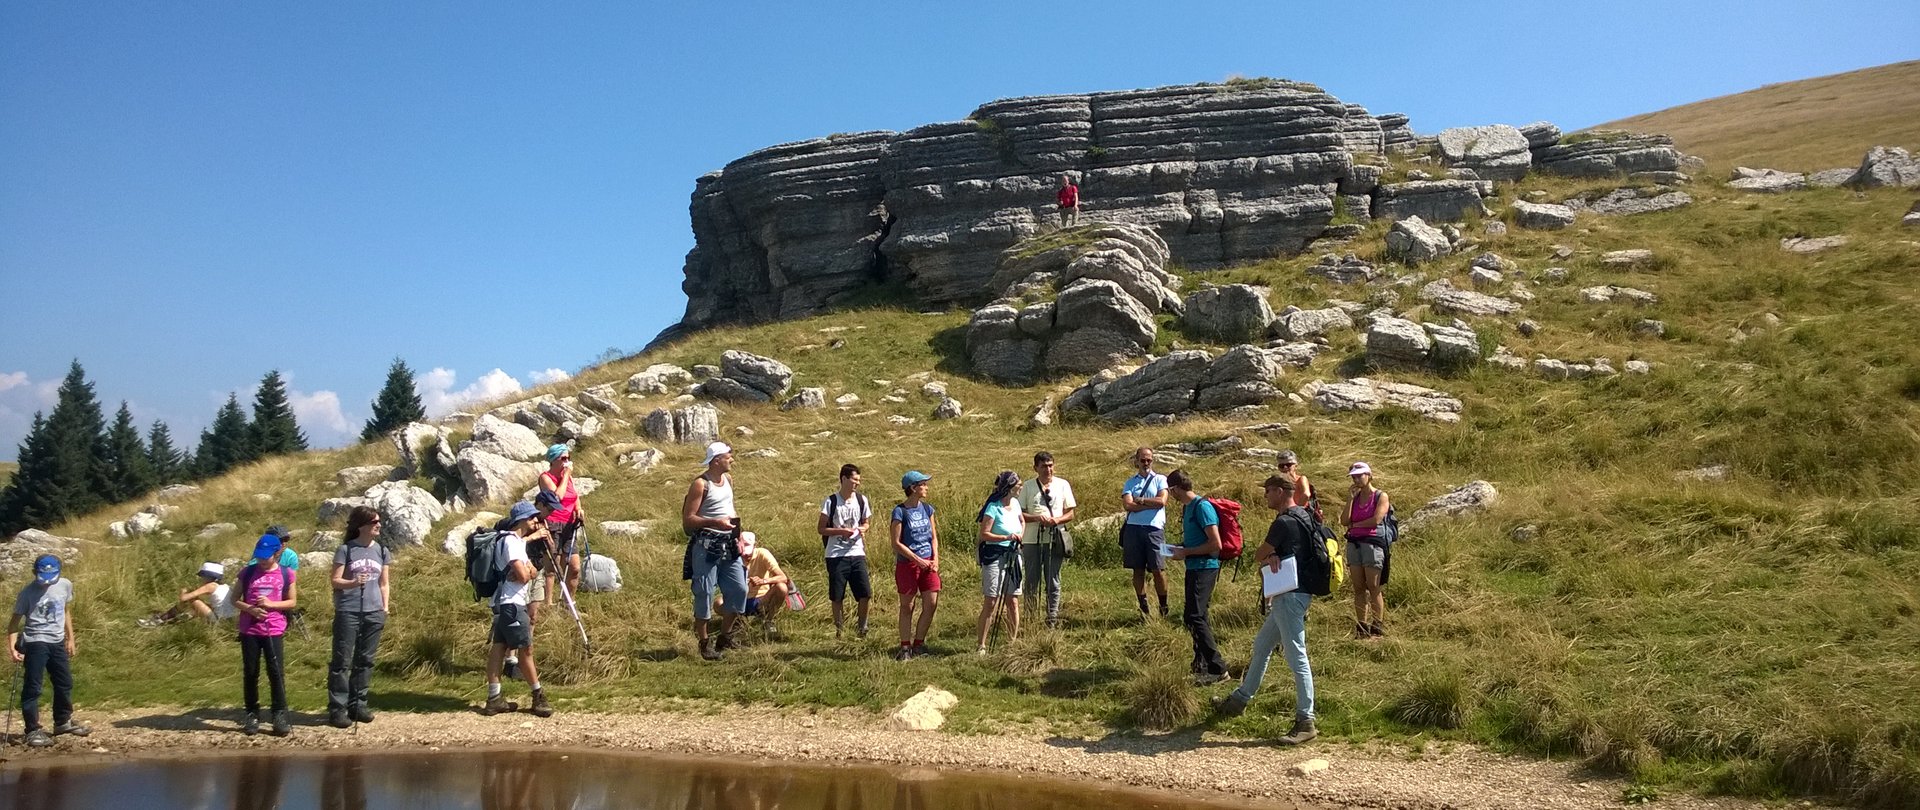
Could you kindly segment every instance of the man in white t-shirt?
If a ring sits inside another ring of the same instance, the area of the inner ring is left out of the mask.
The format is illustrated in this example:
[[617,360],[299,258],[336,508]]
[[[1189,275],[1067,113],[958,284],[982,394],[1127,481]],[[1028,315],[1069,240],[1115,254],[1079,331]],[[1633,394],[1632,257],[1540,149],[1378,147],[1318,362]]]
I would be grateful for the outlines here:
[[818,530],[823,542],[836,640],[842,636],[845,597],[850,589],[857,604],[857,636],[863,640],[867,634],[871,594],[869,570],[864,545],[864,536],[870,525],[872,510],[867,497],[857,491],[860,485],[860,470],[856,465],[846,464],[840,469],[838,490],[823,501],[818,519]]
[[527,553],[527,541],[547,538],[547,530],[532,502],[521,501],[514,504],[505,520],[495,553],[495,564],[501,574],[493,598],[492,644],[488,661],[488,697],[481,712],[487,716],[517,710],[517,705],[504,700],[501,690],[502,672],[509,652],[517,654],[519,668],[532,691],[531,712],[539,717],[549,717],[554,712],[541,687],[532,653],[532,622],[528,611],[529,585],[538,574]]
[[1072,488],[1066,479],[1054,475],[1055,463],[1050,453],[1043,451],[1035,454],[1033,466],[1036,475],[1024,483],[1018,498],[1025,520],[1021,550],[1024,575],[1023,590],[1029,600],[1036,598],[1040,579],[1044,576],[1046,599],[1046,622],[1049,627],[1058,627],[1060,620],[1061,585],[1061,566],[1065,559],[1064,526],[1074,518],[1077,505]]

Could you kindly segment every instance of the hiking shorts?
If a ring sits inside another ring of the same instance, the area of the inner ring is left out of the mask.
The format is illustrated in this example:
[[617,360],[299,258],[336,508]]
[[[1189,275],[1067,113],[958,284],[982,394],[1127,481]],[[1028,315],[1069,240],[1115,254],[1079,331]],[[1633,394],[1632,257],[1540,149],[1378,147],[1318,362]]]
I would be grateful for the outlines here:
[[1121,531],[1121,542],[1123,554],[1123,566],[1128,569],[1135,570],[1159,571],[1163,569],[1164,559],[1158,551],[1165,538],[1163,530],[1149,525],[1124,524]]
[[931,567],[922,567],[910,561],[897,561],[895,570],[896,590],[900,596],[911,596],[921,593],[937,593],[941,591],[942,585],[938,572]]
[[749,597],[746,601],[745,608],[740,614],[744,616],[759,616],[761,612],[762,597]]
[[1346,564],[1351,567],[1365,567],[1380,568],[1385,564],[1385,550],[1379,546],[1349,539],[1347,543],[1346,554]]
[[491,639],[494,644],[501,644],[513,649],[530,648],[532,639],[531,622],[526,606],[517,604],[494,605]]
[[534,578],[527,583],[528,600],[530,604],[547,604],[550,600],[550,595],[546,586],[545,571],[536,571]]
[[559,549],[561,557],[570,557],[579,553],[576,540],[579,523],[570,521],[566,523],[547,522],[546,526],[553,541]]
[[1009,554],[994,554],[981,563],[980,571],[983,597],[990,598],[1019,597],[1022,593],[1019,556],[1017,552]]
[[826,565],[829,581],[829,599],[833,602],[843,601],[849,588],[857,601],[865,602],[871,598],[871,586],[867,558],[863,555],[826,558]]

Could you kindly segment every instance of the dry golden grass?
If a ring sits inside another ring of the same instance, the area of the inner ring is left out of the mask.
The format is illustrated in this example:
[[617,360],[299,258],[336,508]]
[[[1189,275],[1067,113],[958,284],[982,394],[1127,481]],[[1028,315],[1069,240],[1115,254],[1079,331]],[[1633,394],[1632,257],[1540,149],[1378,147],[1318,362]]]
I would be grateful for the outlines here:
[[1683,151],[1705,157],[1716,171],[1735,165],[1807,171],[1857,165],[1865,151],[1876,144],[1920,149],[1920,61],[1910,61],[1827,76],[1764,86],[1757,89],[1617,120],[1594,128],[1669,134]]

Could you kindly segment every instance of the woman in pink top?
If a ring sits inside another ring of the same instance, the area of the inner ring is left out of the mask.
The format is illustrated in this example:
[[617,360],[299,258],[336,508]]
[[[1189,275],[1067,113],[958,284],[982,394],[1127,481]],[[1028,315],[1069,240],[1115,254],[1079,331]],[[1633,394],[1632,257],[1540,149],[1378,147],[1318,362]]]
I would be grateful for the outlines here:
[[1360,639],[1384,636],[1384,604],[1382,576],[1387,546],[1381,541],[1379,524],[1391,507],[1389,496],[1373,486],[1371,468],[1366,462],[1356,462],[1350,467],[1349,476],[1352,482],[1346,525],[1346,560],[1353,589],[1353,602],[1356,621],[1354,637]]
[[244,734],[258,734],[260,706],[258,685],[261,662],[265,659],[272,700],[272,733],[277,736],[286,736],[290,731],[284,680],[284,658],[283,639],[288,623],[287,612],[297,607],[297,583],[292,572],[278,563],[283,543],[278,535],[266,534],[258,540],[253,555],[257,563],[242,572],[234,590],[237,627],[243,655],[243,696],[245,703]]
[[[540,475],[538,486],[545,502],[556,505],[546,517],[552,553],[565,565],[565,583],[570,592],[577,593],[582,568],[575,537],[584,519],[579,504],[579,496],[572,472],[570,449],[566,444],[554,444],[548,448],[546,455],[551,468]],[[550,561],[544,566],[546,591],[552,591],[554,567]]]

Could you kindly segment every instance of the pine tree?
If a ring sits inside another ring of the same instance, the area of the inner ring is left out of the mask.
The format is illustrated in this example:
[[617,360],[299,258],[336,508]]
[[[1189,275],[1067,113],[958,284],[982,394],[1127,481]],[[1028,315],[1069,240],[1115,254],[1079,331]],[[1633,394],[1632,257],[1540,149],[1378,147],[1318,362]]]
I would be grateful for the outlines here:
[[415,385],[414,374],[404,361],[396,357],[390,366],[385,384],[372,404],[372,415],[364,427],[360,437],[361,441],[369,441],[410,423],[424,421],[425,415],[423,404]]
[[184,453],[174,447],[168,426],[162,421],[157,420],[152,423],[147,441],[149,465],[153,472],[156,485],[161,486],[178,483],[187,479],[190,472],[187,468],[189,459]]
[[51,455],[48,451],[47,424],[43,414],[36,411],[29,432],[18,449],[16,472],[0,495],[0,534],[11,535],[28,527],[49,526],[58,521],[57,496],[52,487]]
[[124,502],[145,494],[157,487],[157,480],[150,462],[147,449],[135,424],[128,405],[123,401],[106,436],[108,477],[111,485],[103,494],[110,502]]
[[221,474],[256,457],[250,446],[251,438],[248,422],[235,395],[231,395],[218,412],[212,425],[202,432],[194,461],[195,473],[202,478],[210,478]]
[[249,427],[251,460],[271,455],[299,452],[307,449],[306,439],[299,429],[288,399],[285,385],[280,373],[276,370],[268,373],[257,388],[253,408],[253,420]]

